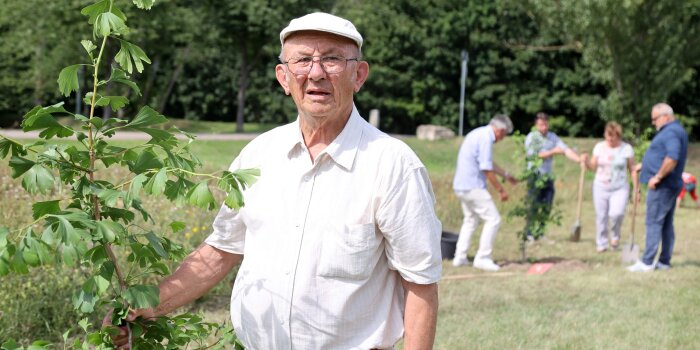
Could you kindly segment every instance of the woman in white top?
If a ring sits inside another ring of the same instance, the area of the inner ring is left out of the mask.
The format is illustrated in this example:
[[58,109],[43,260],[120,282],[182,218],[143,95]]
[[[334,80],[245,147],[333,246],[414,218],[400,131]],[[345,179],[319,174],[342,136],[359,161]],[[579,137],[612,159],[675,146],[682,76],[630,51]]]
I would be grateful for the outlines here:
[[621,227],[629,195],[629,182],[627,176],[628,171],[633,177],[637,175],[632,171],[634,164],[634,151],[630,145],[622,141],[622,128],[617,122],[610,122],[606,124],[604,136],[605,140],[595,145],[590,159],[586,161],[587,168],[596,171],[595,179],[593,183],[593,197],[596,214],[596,243],[598,252],[605,252],[608,248],[608,221],[612,223],[610,245],[614,250],[619,244]]

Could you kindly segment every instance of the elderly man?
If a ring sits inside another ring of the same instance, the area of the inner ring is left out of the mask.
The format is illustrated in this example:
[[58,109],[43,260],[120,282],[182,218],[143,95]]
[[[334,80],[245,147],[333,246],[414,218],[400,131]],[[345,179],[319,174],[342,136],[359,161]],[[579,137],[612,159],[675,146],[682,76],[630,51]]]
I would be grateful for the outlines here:
[[[542,210],[547,214],[550,212],[555,192],[554,185],[554,179],[552,174],[553,162],[553,157],[557,155],[565,155],[569,160],[580,163],[585,163],[587,156],[578,154],[570,148],[553,132],[549,131],[548,116],[545,112],[537,112],[535,120],[534,129],[527,135],[525,141],[526,154],[529,156],[536,156],[542,160],[540,165],[537,170],[540,177],[544,180],[542,186],[537,186],[531,180],[528,184],[528,196],[532,196],[533,206],[530,211]],[[529,214],[526,226],[526,232],[529,239],[538,238],[545,232],[532,232],[530,217],[535,214]]]
[[480,220],[484,221],[479,248],[474,259],[473,267],[489,271],[496,271],[501,268],[492,260],[493,244],[502,219],[487,189],[486,180],[498,191],[501,201],[509,199],[507,193],[496,177],[498,174],[512,183],[517,183],[516,179],[493,162],[493,144],[501,140],[514,129],[509,117],[505,115],[496,115],[488,125],[477,128],[468,133],[463,142],[457,158],[457,165],[453,185],[454,190],[461,203],[464,219],[459,235],[453,261],[454,266],[469,265],[467,254],[471,238],[478,225]]
[[[237,212],[222,206],[213,224],[214,231],[198,249],[187,257],[180,267],[160,284],[160,306],[154,309],[136,310],[127,319],[163,315],[203,295],[242,261],[232,292],[231,318],[238,337],[249,349],[390,349],[404,335],[404,349],[431,349],[434,339],[438,304],[437,283],[441,275],[440,237],[441,225],[434,212],[434,196],[426,169],[414,153],[403,143],[373,128],[359,114],[353,103],[353,94],[359,91],[368,75],[370,66],[361,57],[362,36],[349,21],[324,13],[314,13],[293,20],[280,33],[282,49],[275,75],[285,93],[292,96],[298,110],[297,121],[268,132],[251,141],[234,161],[230,169],[259,168],[261,174],[256,184],[244,192],[247,206]],[[115,342],[123,346],[126,341],[122,336]]]
[[[648,185],[646,205],[646,244],[642,259],[627,269],[633,272],[647,272],[655,269],[666,270],[671,267],[671,259],[675,238],[673,223],[675,208],[675,200],[683,186],[682,174],[684,169],[687,156],[688,136],[681,124],[675,119],[673,110],[668,104],[659,103],[652,108],[651,119],[657,131],[643,158],[642,163],[637,165],[635,171],[640,172],[639,181]],[[656,263],[654,262],[660,244],[661,252]]]

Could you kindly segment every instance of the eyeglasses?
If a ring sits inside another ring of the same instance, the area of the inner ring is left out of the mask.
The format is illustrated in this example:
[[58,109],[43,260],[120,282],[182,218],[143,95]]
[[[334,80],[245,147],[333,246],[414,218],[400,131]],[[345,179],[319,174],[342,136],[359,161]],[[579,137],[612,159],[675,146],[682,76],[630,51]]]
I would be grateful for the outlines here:
[[293,74],[302,75],[309,74],[312,68],[316,58],[324,71],[328,74],[337,74],[342,72],[345,70],[348,61],[358,61],[360,58],[346,58],[338,56],[304,56],[293,58],[285,62],[281,60],[281,63],[285,64]]
[[660,114],[654,117],[652,116],[651,120],[652,122],[653,123],[660,118],[665,116],[668,114]]

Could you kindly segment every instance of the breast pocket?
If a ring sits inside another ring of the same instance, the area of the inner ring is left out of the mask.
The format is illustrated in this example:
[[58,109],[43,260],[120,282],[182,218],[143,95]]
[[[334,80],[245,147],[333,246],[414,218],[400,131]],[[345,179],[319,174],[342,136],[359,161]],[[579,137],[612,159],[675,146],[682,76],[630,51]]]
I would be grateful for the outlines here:
[[359,225],[342,225],[330,228],[325,233],[323,239],[320,259],[318,269],[318,273],[320,277],[356,280],[363,280],[369,277],[376,264],[379,240],[376,236],[375,224],[361,224]]

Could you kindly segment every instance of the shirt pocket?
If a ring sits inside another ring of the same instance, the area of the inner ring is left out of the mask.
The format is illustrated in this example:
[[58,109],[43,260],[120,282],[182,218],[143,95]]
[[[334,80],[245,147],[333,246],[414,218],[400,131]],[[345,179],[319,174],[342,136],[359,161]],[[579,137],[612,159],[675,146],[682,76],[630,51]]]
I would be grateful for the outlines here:
[[341,225],[330,228],[324,235],[318,269],[318,275],[327,278],[331,278],[353,280],[364,280],[368,278],[376,264],[374,260],[375,254],[377,250],[377,239],[376,235],[375,224],[372,223],[368,224]]

